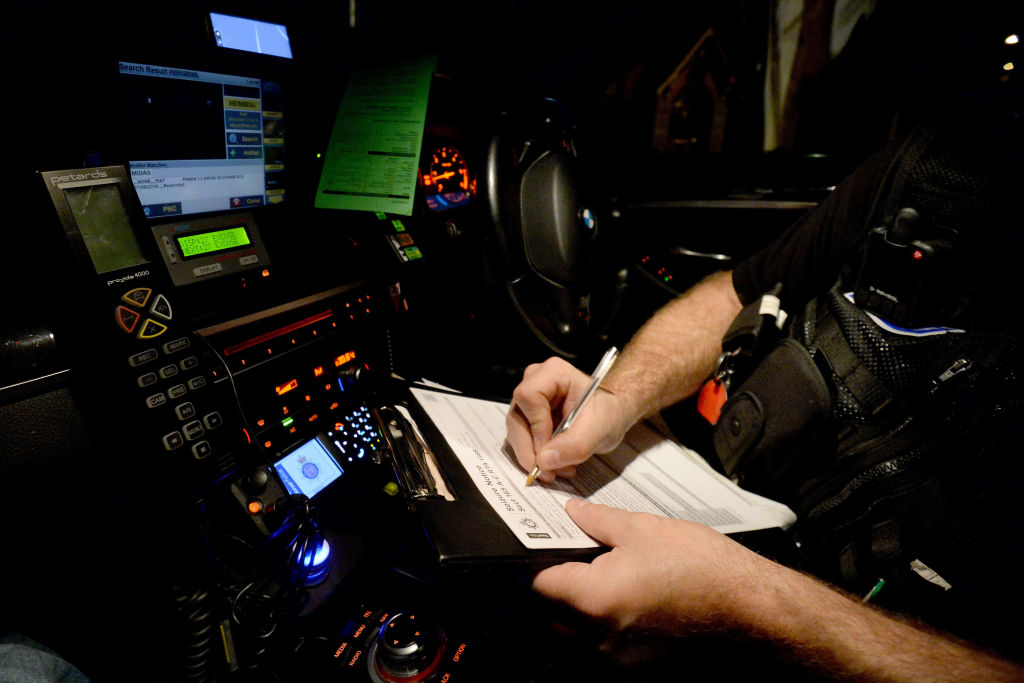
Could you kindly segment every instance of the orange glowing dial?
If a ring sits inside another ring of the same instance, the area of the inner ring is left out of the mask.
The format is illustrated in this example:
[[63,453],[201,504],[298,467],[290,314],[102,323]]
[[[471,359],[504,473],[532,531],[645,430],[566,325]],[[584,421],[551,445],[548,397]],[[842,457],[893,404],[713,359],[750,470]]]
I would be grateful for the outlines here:
[[468,167],[461,154],[455,148],[447,147],[440,147],[433,153],[428,171],[423,177],[424,185],[429,194],[439,194],[462,191],[467,191],[471,188]]

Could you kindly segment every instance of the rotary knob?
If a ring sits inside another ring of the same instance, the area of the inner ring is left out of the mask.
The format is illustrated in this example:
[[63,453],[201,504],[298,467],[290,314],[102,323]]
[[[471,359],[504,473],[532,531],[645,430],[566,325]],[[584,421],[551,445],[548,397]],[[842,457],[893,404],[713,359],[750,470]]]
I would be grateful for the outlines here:
[[352,389],[366,389],[373,381],[373,374],[369,365],[365,363],[361,365],[350,365],[343,368],[338,374],[339,386],[343,392]]
[[414,612],[398,613],[380,628],[368,659],[371,676],[376,683],[387,683],[428,681],[439,670],[445,649],[446,637],[440,626],[430,618],[422,617]]

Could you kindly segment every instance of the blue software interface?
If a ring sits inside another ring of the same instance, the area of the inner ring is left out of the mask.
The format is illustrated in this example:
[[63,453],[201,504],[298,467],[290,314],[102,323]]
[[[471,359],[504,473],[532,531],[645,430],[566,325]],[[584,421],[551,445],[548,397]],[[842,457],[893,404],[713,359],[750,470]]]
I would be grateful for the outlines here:
[[258,78],[131,62],[120,62],[121,85],[119,92],[131,178],[147,217],[154,218],[254,207],[282,202],[285,198],[284,115],[283,93],[280,84]]

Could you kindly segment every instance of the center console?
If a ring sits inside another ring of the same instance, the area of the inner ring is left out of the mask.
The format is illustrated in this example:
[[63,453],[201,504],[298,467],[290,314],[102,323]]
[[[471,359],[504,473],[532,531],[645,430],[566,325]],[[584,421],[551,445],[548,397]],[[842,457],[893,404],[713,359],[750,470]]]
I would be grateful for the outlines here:
[[112,166],[46,172],[41,175],[79,268],[68,309],[77,349],[74,362],[79,392],[97,410],[115,415],[137,471],[156,472],[163,486],[151,496],[171,508],[166,517],[182,528],[183,547],[175,548],[170,646],[176,654],[170,668],[186,678],[274,675],[279,680],[424,681],[528,681],[534,668],[506,646],[520,632],[539,628],[520,611],[525,578],[513,572],[450,576],[439,573],[416,519],[407,508],[378,410],[387,402],[391,324],[405,310],[386,277],[336,277],[334,286],[285,287],[304,278],[292,260],[276,257],[255,210],[147,220],[132,191],[128,168]]

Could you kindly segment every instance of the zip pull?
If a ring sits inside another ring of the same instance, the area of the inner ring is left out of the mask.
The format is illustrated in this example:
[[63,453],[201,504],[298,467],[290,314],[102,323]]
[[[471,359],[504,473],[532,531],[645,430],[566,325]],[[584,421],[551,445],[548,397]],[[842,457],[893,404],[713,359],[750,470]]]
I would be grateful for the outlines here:
[[929,392],[931,394],[935,393],[941,385],[955,376],[969,370],[972,366],[974,362],[966,358],[962,358],[957,360],[936,379],[932,379],[932,386]]

